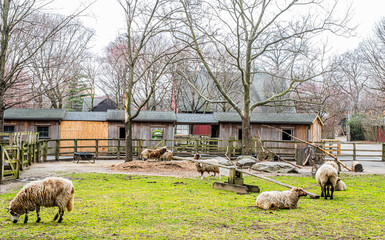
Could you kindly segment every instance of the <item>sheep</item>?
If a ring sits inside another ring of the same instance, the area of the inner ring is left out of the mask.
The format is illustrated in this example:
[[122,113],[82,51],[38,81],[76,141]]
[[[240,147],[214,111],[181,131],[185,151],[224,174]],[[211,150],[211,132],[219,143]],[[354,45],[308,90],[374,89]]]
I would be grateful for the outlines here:
[[62,223],[65,207],[69,213],[74,208],[74,187],[71,181],[67,179],[59,177],[50,177],[39,181],[33,181],[24,186],[16,196],[10,203],[9,211],[11,215],[13,223],[17,223],[20,216],[25,214],[24,223],[28,223],[28,212],[36,210],[37,216],[37,223],[41,222],[40,213],[40,206],[49,207],[59,207],[59,211],[55,216],[53,222],[59,217],[58,223]]
[[307,194],[302,188],[296,187],[290,190],[282,191],[274,191],[262,192],[256,199],[256,204],[259,208],[267,210],[286,209],[292,209],[297,208],[297,204],[301,196],[307,196]]
[[[214,180],[217,173],[219,177],[220,180],[221,178],[219,167],[206,164],[202,163],[196,163],[196,168],[199,173],[201,173],[201,179],[203,179],[203,175],[205,171],[206,172],[209,174],[211,172],[215,173],[214,174],[213,178]],[[197,152],[194,156],[195,161],[196,160],[199,160],[200,156]]]
[[167,148],[165,147],[161,147],[163,148],[157,148],[156,150],[148,149],[143,150],[141,154],[143,159],[145,160],[152,159],[160,159],[163,154],[167,151]]
[[337,180],[336,188],[335,186],[335,191],[346,191],[346,187],[347,188],[345,183],[339,178]]
[[[331,198],[329,199],[333,199],[333,194],[337,183],[338,175],[338,166],[335,162],[331,161],[328,161],[319,167],[315,175],[317,183],[321,186],[321,197],[325,197],[323,198],[326,199],[329,197]],[[330,189],[330,194],[329,192]]]
[[163,159],[167,159],[167,160],[171,161],[172,153],[170,150],[167,150],[162,156],[161,158]]

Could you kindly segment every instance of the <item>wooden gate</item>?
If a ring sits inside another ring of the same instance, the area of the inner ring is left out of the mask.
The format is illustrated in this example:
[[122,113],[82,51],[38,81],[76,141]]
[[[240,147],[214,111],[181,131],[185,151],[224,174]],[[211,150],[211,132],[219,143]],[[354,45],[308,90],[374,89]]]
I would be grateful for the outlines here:
[[0,146],[1,150],[1,157],[0,162],[1,160],[0,177],[0,185],[3,180],[12,179],[18,179],[19,177],[19,168],[20,170],[19,160],[20,148],[17,146]]

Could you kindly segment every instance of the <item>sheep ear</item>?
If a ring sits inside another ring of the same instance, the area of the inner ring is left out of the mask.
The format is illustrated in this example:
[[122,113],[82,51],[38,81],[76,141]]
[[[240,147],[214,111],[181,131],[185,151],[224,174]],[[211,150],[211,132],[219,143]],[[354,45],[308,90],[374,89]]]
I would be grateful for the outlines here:
[[7,207],[6,209],[8,213],[10,212],[10,208]]

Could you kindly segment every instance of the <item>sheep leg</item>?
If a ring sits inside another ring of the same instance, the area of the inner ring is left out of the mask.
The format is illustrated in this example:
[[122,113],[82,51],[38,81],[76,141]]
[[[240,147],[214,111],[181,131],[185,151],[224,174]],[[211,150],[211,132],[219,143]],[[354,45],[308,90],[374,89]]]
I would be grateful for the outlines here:
[[26,211],[24,220],[24,224],[26,224],[28,221],[28,211]]
[[327,192],[326,198],[329,197],[330,197],[330,191],[329,193],[330,187],[331,186],[326,186]]
[[39,223],[41,221],[40,214],[40,207],[39,206],[36,208],[37,220],[36,222]]
[[203,172],[201,172],[201,180],[203,180]]
[[214,171],[213,179],[215,179],[216,175],[216,173]]
[[58,222],[59,223],[61,223],[63,219],[64,211],[65,210],[59,210],[60,214],[60,216]]
[[324,186],[323,185],[321,197],[322,195],[326,201],[327,197],[328,196],[326,191],[327,187],[325,186]]
[[331,193],[330,198],[332,201],[333,198],[334,188],[333,184],[330,188],[331,188]]

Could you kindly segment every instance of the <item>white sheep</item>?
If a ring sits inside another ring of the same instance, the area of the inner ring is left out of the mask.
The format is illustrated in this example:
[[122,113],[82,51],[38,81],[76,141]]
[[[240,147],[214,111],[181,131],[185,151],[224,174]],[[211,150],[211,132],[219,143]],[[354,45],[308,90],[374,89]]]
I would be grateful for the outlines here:
[[273,191],[263,192],[257,197],[256,202],[257,207],[267,210],[286,209],[292,209],[297,208],[297,204],[301,196],[307,196],[307,194],[302,188],[296,187],[290,190],[282,191]]
[[319,167],[315,175],[317,183],[321,186],[321,197],[324,197],[324,199],[327,199],[327,197],[330,197],[330,199],[333,199],[333,194],[337,183],[338,175],[338,165],[333,161],[328,161]]
[[[220,171],[219,167],[207,164],[201,163],[196,163],[196,168],[199,173],[201,173],[201,179],[203,179],[203,175],[205,171],[206,172],[209,174],[211,172],[215,173],[214,174],[213,178],[215,179],[216,174],[218,174],[220,180],[221,178]],[[199,160],[200,156],[197,152],[194,156],[195,161],[196,160]]]
[[59,211],[55,216],[53,222],[60,216],[58,223],[62,223],[65,207],[69,213],[73,208],[74,204],[74,187],[71,181],[67,179],[59,177],[51,177],[38,181],[33,181],[24,186],[16,196],[10,203],[9,211],[11,215],[13,223],[16,223],[21,215],[25,214],[24,223],[28,223],[28,212],[36,210],[37,216],[37,222],[40,222],[40,207],[59,207]]
[[336,188],[335,186],[335,191],[346,191],[346,187],[347,188],[345,183],[339,178],[337,180]]

